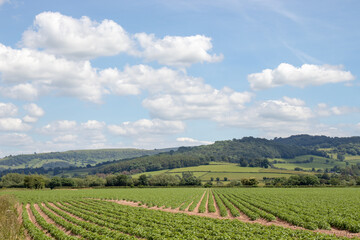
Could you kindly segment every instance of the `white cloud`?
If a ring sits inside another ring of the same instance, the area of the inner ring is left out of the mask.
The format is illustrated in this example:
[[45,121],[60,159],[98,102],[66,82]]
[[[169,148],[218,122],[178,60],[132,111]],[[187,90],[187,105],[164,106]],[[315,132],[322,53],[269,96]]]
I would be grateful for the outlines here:
[[176,141],[181,143],[185,145],[186,146],[192,146],[205,145],[212,144],[215,142],[207,141],[202,141],[187,137],[178,137],[180,138],[176,138]]
[[64,143],[75,142],[73,141],[77,140],[78,136],[76,135],[70,134],[66,134],[68,135],[64,135],[56,137],[52,140],[55,142],[66,142]]
[[189,36],[185,37],[177,36],[166,36],[162,39],[156,39],[153,34],[139,33],[140,34],[135,34],[135,38],[139,41],[140,45],[144,50],[140,55],[144,57],[147,61],[156,61],[161,64],[166,65],[180,67],[187,67],[195,63],[212,62],[217,62],[223,59],[223,55],[211,55],[207,52],[212,49],[211,38],[201,35]]
[[18,109],[14,104],[10,103],[1,103],[0,101],[0,117],[9,117],[16,116],[18,112]]
[[281,99],[275,100],[268,100],[256,103],[239,111],[235,111],[231,112],[227,115],[220,115],[214,118],[221,125],[254,130],[259,131],[260,135],[265,136],[285,136],[291,134],[298,134],[308,132],[312,125],[315,115],[311,109],[305,105],[305,102],[300,99],[285,97]]
[[33,103],[29,103],[31,104],[25,104],[23,108],[27,111],[30,116],[35,117],[42,117],[45,113],[43,109],[37,105]]
[[31,128],[28,124],[24,123],[21,119],[15,118],[0,118],[0,131],[26,131],[30,129]]
[[77,97],[83,100],[99,103],[103,92],[96,70],[92,68],[89,61],[70,61],[63,58],[57,58],[52,55],[34,50],[24,49],[17,50],[0,44],[0,69],[2,81],[7,84],[15,84],[10,95],[15,97],[24,92],[28,94],[27,98],[34,98],[37,94],[37,90],[33,88],[39,89],[44,93],[54,92],[60,95],[72,96]]
[[116,135],[129,136],[137,137],[145,135],[163,135],[179,133],[185,131],[185,124],[180,121],[168,121],[157,119],[151,119],[153,120],[145,119],[141,119],[134,122],[124,122],[119,125],[109,125],[108,128],[111,133]]
[[316,114],[321,117],[337,116],[342,115],[354,113],[358,113],[360,112],[360,108],[356,107],[341,106],[337,106],[329,107],[327,104],[323,103],[319,103],[315,109]]
[[83,123],[81,123],[81,125],[84,129],[93,130],[99,130],[103,129],[106,125],[105,122],[100,122],[96,120],[88,120],[87,122]]
[[37,117],[33,117],[28,115],[26,115],[23,117],[23,121],[27,123],[34,123],[38,121],[38,118]]
[[36,99],[38,96],[38,90],[32,85],[28,83],[24,83],[26,84],[20,84],[10,87],[0,87],[0,92],[4,97],[16,99],[25,100],[31,101]]
[[284,85],[288,85],[298,87],[303,87],[311,85],[321,85],[329,83],[335,83],[353,81],[355,77],[348,71],[343,71],[340,66],[335,66],[325,65],[321,66],[317,65],[305,64],[298,68],[290,64],[285,63],[281,63],[278,67],[273,70],[271,69],[266,69],[259,73],[255,73],[248,75],[248,80],[252,89],[256,90],[260,90]]
[[36,16],[34,21],[33,28],[28,30],[23,33],[22,44],[27,47],[35,49],[44,49],[46,52],[75,59],[83,59],[87,60],[101,56],[109,56],[116,55],[122,52],[131,51],[133,43],[124,29],[112,20],[104,20],[100,23],[92,20],[85,16],[78,19],[63,15],[57,12],[43,12]]
[[264,119],[270,119],[286,121],[305,121],[313,117],[313,114],[310,108],[303,106],[306,104],[302,100],[294,98],[283,97],[283,100],[270,100],[262,102],[259,106],[257,110],[260,117]]
[[27,146],[31,146],[34,142],[32,138],[26,134],[20,133],[11,133],[7,134],[0,134],[0,145],[4,147],[5,146],[12,147]]
[[57,134],[65,132],[69,132],[74,131],[77,126],[77,122],[75,121],[63,120],[59,120],[48,124],[44,126],[41,130],[43,133],[52,134]]
[[252,98],[252,94],[248,92],[239,93],[227,88],[220,90],[214,89],[209,86],[204,84],[203,92],[196,93],[172,94],[155,95],[148,98],[143,101],[143,106],[149,110],[151,115],[165,119],[197,119],[204,118],[213,119],[220,115],[227,115],[229,112],[238,110],[244,108],[245,103],[249,102]]

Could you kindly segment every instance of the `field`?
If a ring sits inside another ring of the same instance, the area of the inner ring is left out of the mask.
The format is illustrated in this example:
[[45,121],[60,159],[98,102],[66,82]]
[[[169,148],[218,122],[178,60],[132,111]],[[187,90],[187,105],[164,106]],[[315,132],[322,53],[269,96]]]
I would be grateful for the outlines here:
[[[244,178],[255,178],[258,180],[262,180],[265,176],[266,178],[283,177],[288,177],[295,174],[301,173],[292,169],[290,170],[273,169],[269,168],[268,169],[257,167],[240,167],[237,163],[217,162],[210,162],[210,165],[204,165],[193,167],[178,168],[174,169],[157,171],[151,172],[146,172],[145,175],[153,175],[164,174],[177,175],[181,176],[183,172],[192,172],[195,176],[199,178],[204,182],[209,181],[213,178],[215,184],[216,178],[219,178],[221,182],[224,182],[224,178],[226,177],[228,182],[232,180],[240,180]],[[143,173],[133,175],[134,179],[145,173]],[[300,172],[305,174],[312,174],[307,172]]]
[[132,188],[128,189],[95,189],[73,190],[26,190],[0,191],[1,195],[14,195],[20,203],[19,209],[28,239],[208,239],[346,239],[360,236],[360,189],[354,188],[271,189],[261,188],[217,188],[213,189],[195,188]]

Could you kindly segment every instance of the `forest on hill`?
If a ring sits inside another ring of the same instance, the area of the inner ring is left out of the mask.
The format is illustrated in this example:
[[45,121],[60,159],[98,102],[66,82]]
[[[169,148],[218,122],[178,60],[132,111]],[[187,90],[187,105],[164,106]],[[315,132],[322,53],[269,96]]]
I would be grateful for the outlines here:
[[268,159],[293,159],[300,156],[315,156],[325,158],[332,158],[334,153],[337,157],[347,154],[354,155],[360,155],[360,137],[340,138],[334,138],[323,136],[298,135],[285,138],[276,138],[269,140],[261,138],[247,137],[240,139],[236,139],[221,141],[217,141],[213,144],[191,147],[181,147],[177,149],[143,150],[133,149],[101,150],[71,151],[60,153],[52,153],[10,156],[0,160],[0,166],[4,163],[11,164],[20,164],[33,159],[38,159],[42,158],[47,159],[71,160],[73,162],[87,161],[87,165],[61,167],[55,165],[52,167],[48,165],[33,168],[25,167],[12,170],[7,169],[3,169],[2,174],[13,172],[29,174],[33,173],[50,174],[55,175],[68,170],[75,171],[79,169],[84,172],[92,174],[105,173],[103,174],[116,173],[134,174],[137,173],[187,167],[193,166],[206,165],[214,161],[237,163],[244,167],[260,167],[265,168],[274,167]]

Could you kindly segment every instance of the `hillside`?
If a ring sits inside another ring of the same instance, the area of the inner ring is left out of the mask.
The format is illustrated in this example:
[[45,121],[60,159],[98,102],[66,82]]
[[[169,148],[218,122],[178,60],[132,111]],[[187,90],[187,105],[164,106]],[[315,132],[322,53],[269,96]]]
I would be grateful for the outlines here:
[[8,156],[4,158],[0,159],[0,169],[9,169],[32,168],[54,168],[58,167],[62,168],[66,168],[71,166],[76,167],[84,167],[90,165],[94,165],[105,162],[132,158],[139,157],[147,155],[152,155],[161,153],[169,151],[175,149],[158,149],[154,150],[132,149],[101,149],[99,150],[75,150],[63,152],[56,152],[33,154],[27,154],[12,156]]
[[126,172],[134,173],[145,172],[193,166],[206,165],[213,161],[218,161],[234,163],[240,163],[244,167],[269,167],[269,163],[265,158],[280,158],[289,159],[304,155],[326,156],[325,152],[303,147],[278,143],[273,141],[259,138],[245,137],[246,138],[222,141],[218,141],[213,144],[194,147],[181,147],[176,151],[171,151],[167,153],[133,159],[105,165],[93,170],[94,173],[103,173]]

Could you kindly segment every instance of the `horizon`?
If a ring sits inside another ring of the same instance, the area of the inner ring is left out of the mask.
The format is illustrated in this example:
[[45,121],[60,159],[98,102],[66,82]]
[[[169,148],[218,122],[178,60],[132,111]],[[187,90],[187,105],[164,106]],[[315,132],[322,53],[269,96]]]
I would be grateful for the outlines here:
[[11,155],[79,150],[133,148],[146,150],[210,144],[216,141],[250,136],[268,139],[303,134],[341,137],[360,136],[360,85],[358,80],[360,55],[358,45],[360,17],[357,12],[360,2],[353,0],[345,2],[337,0],[310,2],[277,0],[261,1],[169,1],[160,0],[131,2],[110,0],[105,4],[93,0],[52,2],[41,0],[34,2],[15,0],[0,0],[0,157]]

